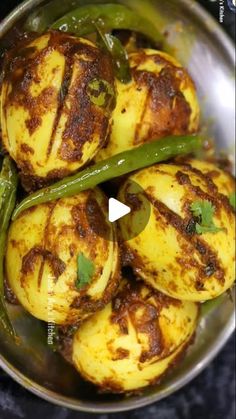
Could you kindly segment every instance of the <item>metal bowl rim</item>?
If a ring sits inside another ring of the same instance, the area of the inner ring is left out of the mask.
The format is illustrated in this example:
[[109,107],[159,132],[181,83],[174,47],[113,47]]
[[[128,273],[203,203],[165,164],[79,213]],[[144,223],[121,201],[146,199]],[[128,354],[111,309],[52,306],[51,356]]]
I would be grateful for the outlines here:
[[[217,355],[231,336],[235,329],[235,310],[229,318],[227,323],[215,340],[212,343],[207,353],[202,360],[198,362],[190,372],[186,374],[166,389],[155,395],[145,396],[140,396],[139,400],[133,401],[128,399],[121,405],[112,403],[100,404],[96,407],[96,403],[74,401],[68,397],[62,396],[36,383],[34,383],[18,370],[16,370],[0,353],[0,367],[17,382],[32,393],[51,403],[82,412],[102,414],[107,413],[114,413],[123,412],[147,406],[162,399],[179,390],[193,379],[204,370],[207,366]],[[211,32],[219,43],[224,49],[233,66],[235,65],[235,49],[232,41],[220,26],[216,20],[200,5],[191,0],[181,0],[181,3],[195,14],[202,22],[206,30]],[[24,0],[21,4],[14,9],[0,24],[0,38],[6,33],[19,18],[32,8],[41,4],[44,0]]]

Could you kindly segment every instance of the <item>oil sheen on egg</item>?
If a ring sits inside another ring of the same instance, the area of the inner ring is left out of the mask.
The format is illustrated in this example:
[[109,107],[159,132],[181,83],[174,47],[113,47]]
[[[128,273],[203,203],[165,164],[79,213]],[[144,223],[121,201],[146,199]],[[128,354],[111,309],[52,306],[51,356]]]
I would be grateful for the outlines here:
[[[6,276],[10,287],[22,306],[34,316],[39,319],[62,325],[74,324],[86,318],[109,302],[118,287],[120,275],[119,268],[119,254],[115,226],[107,222],[107,199],[100,190],[96,188],[71,197],[58,200],[54,202],[40,205],[25,211],[11,224],[8,236],[6,254]],[[81,284],[82,276],[86,275],[86,266],[79,266],[81,260],[86,258],[86,263],[93,268],[87,281]],[[96,214],[96,219],[91,220],[87,215]],[[107,239],[101,237],[106,230]]]
[[106,146],[100,151],[96,157],[97,160],[102,160],[123,151],[136,147],[153,139],[157,139],[169,135],[178,135],[192,133],[198,131],[199,121],[199,106],[194,83],[187,72],[174,58],[167,54],[153,49],[144,49],[130,54],[129,59],[132,72],[132,81],[127,84],[123,84],[116,80],[117,100],[115,110],[113,111],[111,132]]
[[[228,198],[234,189],[234,181],[231,175],[219,169],[213,164],[191,160],[183,164],[158,164],[138,172],[130,176],[121,188],[118,197],[123,203],[127,203],[127,194],[132,193],[132,180],[140,185],[145,191],[138,196],[141,205],[134,210],[129,218],[123,217],[119,222],[122,237],[125,237],[127,230],[134,228],[139,219],[141,208],[148,201],[151,206],[151,213],[148,223],[143,231],[138,236],[126,241],[124,245],[127,260],[134,269],[137,275],[154,288],[159,290],[168,295],[179,299],[195,301],[204,301],[217,297],[231,287],[235,279],[235,215]],[[191,204],[197,201],[209,201],[214,208],[213,223],[221,229],[216,232],[207,231],[202,234],[196,234],[196,221],[191,210]]]
[[142,283],[134,281],[130,283],[124,280],[121,285],[119,292],[115,299],[102,310],[83,323],[74,336],[72,352],[73,363],[83,377],[97,385],[104,391],[119,393],[137,390],[155,383],[175,364],[185,352],[193,337],[196,328],[198,316],[198,307],[197,303],[179,301],[166,296],[149,288]]
[[10,155],[16,162],[21,172],[23,183],[26,189],[32,189],[76,171],[90,161],[104,143],[109,129],[110,118],[115,99],[113,69],[111,59],[93,43],[86,39],[74,37],[58,31],[51,31],[31,41],[25,40],[15,49],[9,51],[5,58],[4,65],[4,76],[1,94],[1,120],[3,145]]

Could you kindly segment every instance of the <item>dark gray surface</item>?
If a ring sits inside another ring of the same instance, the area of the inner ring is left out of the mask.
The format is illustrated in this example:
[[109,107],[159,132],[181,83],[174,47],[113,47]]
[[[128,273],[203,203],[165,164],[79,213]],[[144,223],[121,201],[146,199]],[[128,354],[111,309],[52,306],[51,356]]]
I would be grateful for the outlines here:
[[[175,419],[235,419],[235,394],[236,390],[235,379],[235,339],[232,337],[228,343],[220,354],[203,373],[187,386],[165,400],[159,402],[149,407],[130,412],[120,414],[104,415],[97,415],[99,419]],[[53,419],[71,419],[73,418],[84,419],[94,418],[94,415],[74,412],[67,409],[61,408],[48,403],[36,397],[21,387],[0,370],[0,419],[13,419],[17,418],[30,419],[48,418]],[[225,0],[225,21],[224,25],[233,38],[235,35],[235,19],[233,14],[227,10],[227,5]],[[0,0],[0,19],[6,14],[16,5],[21,2],[18,0]],[[218,14],[218,1],[201,0],[200,4],[205,5],[217,18]]]

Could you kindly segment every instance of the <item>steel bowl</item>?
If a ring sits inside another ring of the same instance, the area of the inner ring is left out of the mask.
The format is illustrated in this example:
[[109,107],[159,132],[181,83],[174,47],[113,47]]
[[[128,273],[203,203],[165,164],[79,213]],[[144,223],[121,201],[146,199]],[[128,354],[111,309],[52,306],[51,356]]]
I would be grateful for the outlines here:
[[[53,352],[47,345],[45,326],[39,321],[27,314],[22,308],[15,306],[9,306],[10,315],[18,333],[22,337],[20,345],[15,344],[4,332],[0,330],[0,366],[16,381],[35,394],[49,401],[62,406],[85,412],[104,413],[119,412],[138,408],[158,401],[183,387],[206,367],[221,349],[234,330],[234,305],[226,295],[219,300],[217,307],[208,306],[208,311],[201,319],[197,332],[195,343],[191,346],[185,359],[161,384],[146,390],[141,396],[135,395],[128,398],[120,395],[116,396],[97,394],[92,386],[82,381],[78,373],[57,354]],[[188,69],[196,83],[202,111],[202,124],[205,128],[207,135],[216,139],[219,148],[233,155],[235,125],[234,46],[216,21],[194,1],[186,0],[124,0],[120,2],[127,4],[138,10],[143,2],[142,14],[146,14],[159,28],[167,31],[169,42],[175,46],[176,56]],[[41,0],[27,0],[12,12],[0,25],[0,37],[4,36],[7,31],[20,20],[45,1]],[[78,3],[83,3],[83,0],[74,0]],[[161,19],[157,17],[157,12],[161,14]]]

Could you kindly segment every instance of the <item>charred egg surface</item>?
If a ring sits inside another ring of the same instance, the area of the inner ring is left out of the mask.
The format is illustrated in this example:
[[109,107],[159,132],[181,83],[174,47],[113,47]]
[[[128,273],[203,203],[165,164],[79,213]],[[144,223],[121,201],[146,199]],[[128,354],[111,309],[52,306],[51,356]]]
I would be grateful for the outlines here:
[[[138,183],[146,193],[139,197],[141,203],[147,201],[151,203],[151,215],[147,225],[140,235],[124,243],[125,258],[134,269],[137,275],[155,288],[170,296],[185,300],[202,301],[214,298],[221,294],[232,286],[235,279],[235,215],[229,203],[228,195],[234,191],[234,179],[211,163],[191,160],[184,164],[159,164],[140,171],[130,176],[120,190],[118,197],[125,204],[127,200],[127,196],[130,192],[130,180]],[[193,214],[190,208],[192,203],[198,201],[209,201],[214,207],[213,221],[215,225],[222,229],[216,233],[206,232],[200,235],[196,233]],[[129,218],[129,226],[125,217],[119,221],[121,235],[125,237],[128,229],[132,229],[132,223],[138,223],[140,209],[138,209]]]
[[121,285],[119,292],[115,299],[102,310],[83,323],[74,336],[72,351],[73,363],[84,378],[94,383],[103,390],[117,393],[137,390],[154,383],[158,381],[179,358],[191,341],[196,327],[198,315],[198,305],[194,303],[175,300],[149,288],[141,282],[128,283],[125,279]]
[[115,110],[113,111],[111,132],[106,147],[100,150],[95,159],[102,160],[118,153],[138,146],[153,139],[161,138],[168,135],[177,135],[197,132],[199,123],[199,107],[194,84],[187,72],[174,58],[167,54],[153,49],[144,49],[130,54],[129,57],[132,74],[132,81],[127,84],[123,84],[116,80],[117,100]]
[[[106,199],[102,192],[97,188],[79,194],[70,198],[66,198],[50,203],[37,206],[22,213],[17,220],[11,224],[8,236],[6,255],[6,273],[8,282],[13,292],[23,307],[36,317],[42,320],[64,325],[75,323],[84,319],[110,301],[119,283],[119,255],[115,227],[106,221],[107,213],[107,204]],[[82,253],[94,266],[93,272],[89,282],[83,286],[78,288],[76,283],[80,279],[78,275],[78,256]],[[106,229],[113,240],[108,241],[95,234],[87,219],[88,212],[96,213],[96,221],[102,229]]]
[[5,56],[4,73],[1,95],[1,120],[3,145],[10,155],[16,162],[21,172],[24,185],[29,190],[59,178],[77,170],[92,159],[106,139],[115,96],[113,70],[111,59],[93,43],[86,39],[73,37],[61,32],[51,31],[31,41],[25,41],[16,49],[11,51]]

